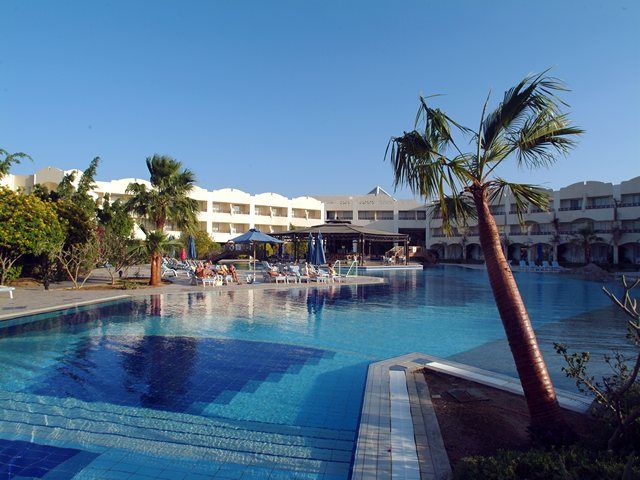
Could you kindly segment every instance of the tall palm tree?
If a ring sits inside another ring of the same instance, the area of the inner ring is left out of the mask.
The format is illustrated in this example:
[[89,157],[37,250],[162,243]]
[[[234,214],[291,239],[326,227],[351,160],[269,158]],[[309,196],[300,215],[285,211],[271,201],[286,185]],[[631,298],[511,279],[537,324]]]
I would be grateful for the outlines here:
[[[522,224],[528,203],[547,210],[549,200],[545,191],[535,185],[512,183],[498,176],[497,169],[512,158],[520,166],[535,168],[553,164],[558,154],[565,154],[573,147],[581,130],[571,125],[567,114],[560,112],[564,104],[556,95],[566,89],[562,83],[545,73],[526,77],[515,86],[505,92],[503,99],[491,113],[486,114],[490,96],[485,101],[477,130],[466,128],[439,109],[429,106],[430,97],[420,97],[420,104],[413,130],[391,138],[385,156],[390,158],[396,186],[406,184],[413,192],[440,203],[445,231],[451,233],[453,224],[466,225],[471,217],[464,205],[471,202],[475,208],[480,240],[493,293],[523,388],[531,418],[531,429],[540,433],[564,429],[564,425],[554,388],[540,350],[525,306],[501,246],[499,231],[489,206],[508,191],[514,198],[517,214]],[[462,152],[462,143],[454,139],[453,130],[470,139],[471,151]]]
[[[127,203],[127,208],[143,219],[147,220],[155,228],[155,232],[145,232],[148,241],[151,233],[162,234],[167,222],[171,223],[181,230],[188,230],[194,226],[196,222],[198,207],[197,201],[188,196],[195,184],[195,174],[187,169],[183,169],[181,162],[167,156],[156,155],[148,157],[146,161],[150,176],[151,189],[147,188],[145,184],[131,183],[127,188],[127,192],[133,196]],[[161,285],[161,271],[162,251],[155,249],[150,249],[151,267],[150,285]]]
[[596,242],[603,241],[603,239],[595,234],[593,228],[589,223],[578,230],[573,239],[572,238],[573,243],[582,248],[584,261],[588,265],[591,261],[591,245]]

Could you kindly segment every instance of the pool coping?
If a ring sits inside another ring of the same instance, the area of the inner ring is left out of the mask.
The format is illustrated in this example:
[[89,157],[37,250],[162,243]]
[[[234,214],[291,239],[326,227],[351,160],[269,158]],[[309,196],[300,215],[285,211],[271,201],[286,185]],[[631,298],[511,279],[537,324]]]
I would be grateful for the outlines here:
[[[452,473],[426,380],[419,372],[425,368],[523,396],[520,379],[422,353],[416,352],[369,364],[352,471],[352,480],[377,479],[436,480],[451,479]],[[586,412],[591,404],[591,398],[556,388],[556,393],[560,406],[567,410],[580,413]],[[391,378],[398,371],[404,372],[408,394],[408,402],[412,423],[411,429],[402,423],[407,407],[402,395],[399,400],[404,406],[395,404],[399,399],[392,391]],[[413,442],[407,446],[406,439],[409,433],[413,433]],[[417,455],[417,468],[414,460]],[[399,450],[398,454],[394,457],[394,452]],[[394,429],[394,424],[401,426]]]
[[123,294],[121,295],[112,296],[61,304],[52,306],[33,309],[28,309],[13,313],[0,315],[0,322],[7,320],[11,320],[23,317],[47,313],[79,307],[95,304],[127,299],[133,297],[130,295]]

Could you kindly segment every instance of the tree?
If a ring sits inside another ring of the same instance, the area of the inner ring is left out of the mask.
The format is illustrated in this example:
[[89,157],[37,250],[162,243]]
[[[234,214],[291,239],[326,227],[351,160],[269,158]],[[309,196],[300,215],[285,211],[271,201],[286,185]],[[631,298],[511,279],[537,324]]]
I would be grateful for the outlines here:
[[613,375],[598,380],[588,373],[589,352],[569,353],[567,346],[559,343],[554,343],[555,350],[564,358],[567,366],[562,368],[568,377],[574,379],[579,390],[584,393],[590,392],[601,409],[600,414],[610,421],[613,426],[607,446],[611,450],[618,450],[625,439],[626,447],[633,447],[633,438],[640,439],[640,380],[638,376],[640,372],[640,310],[637,299],[631,298],[631,291],[640,285],[640,278],[630,284],[623,275],[622,282],[623,294],[618,297],[603,286],[603,290],[621,312],[627,316],[626,327],[627,338],[633,343],[637,351],[635,358],[625,358],[619,351],[614,351],[612,356],[606,354],[603,359],[611,367]]
[[111,284],[115,286],[117,273],[124,270],[142,260],[139,254],[139,241],[133,239],[134,222],[125,205],[119,200],[111,203],[108,194],[104,200],[102,207],[98,212],[100,248],[100,259],[104,262],[111,279]]
[[4,283],[8,274],[12,269],[17,261],[25,254],[39,255],[51,253],[60,247],[64,241],[64,230],[57,217],[55,210],[51,204],[42,200],[34,195],[27,195],[1,187],[0,192],[0,284]]
[[64,271],[73,284],[74,289],[79,289],[83,287],[86,282],[90,277],[99,257],[99,251],[97,239],[90,239],[83,243],[75,243],[66,245],[57,252],[55,256]]
[[[556,95],[566,89],[560,81],[543,73],[525,78],[505,93],[503,99],[491,113],[486,114],[490,96],[485,101],[477,130],[466,128],[439,109],[429,106],[430,98],[420,97],[420,105],[413,130],[391,139],[387,148],[394,174],[395,184],[408,186],[413,192],[440,202],[445,232],[451,234],[452,224],[467,224],[469,216],[463,205],[471,200],[475,208],[480,240],[493,293],[522,385],[530,414],[532,432],[542,434],[564,430],[564,424],[553,386],[517,285],[501,247],[499,232],[489,206],[509,191],[514,198],[521,223],[528,203],[546,210],[549,200],[546,192],[537,186],[509,182],[497,175],[497,170],[507,159],[515,159],[518,165],[533,168],[552,165],[559,154],[567,154],[583,130],[571,126],[568,115],[560,112],[564,104]],[[460,143],[454,139],[454,131],[470,138],[473,151],[463,152]]]
[[[142,225],[141,228],[145,235],[145,240],[138,245],[137,252],[140,256],[144,255],[148,258],[151,258],[151,266],[153,271],[153,265],[157,265],[158,283],[152,283],[150,280],[150,285],[161,285],[161,263],[163,254],[168,252],[181,246],[180,242],[170,237],[160,230],[147,231]],[[154,274],[152,270],[151,279],[152,281]]]
[[583,256],[585,264],[589,264],[591,261],[591,245],[596,242],[602,241],[602,238],[596,235],[591,225],[586,225],[579,229],[572,240],[573,243],[581,247],[583,251]]
[[206,231],[196,230],[190,233],[186,232],[180,235],[181,246],[188,250],[188,240],[190,235],[193,236],[195,244],[196,252],[199,258],[207,258],[211,256],[219,254],[222,250],[222,248],[219,243],[213,241]]
[[[148,157],[146,161],[150,176],[151,189],[147,189],[146,185],[137,183],[130,183],[126,192],[134,196],[127,203],[127,208],[138,216],[150,222],[153,226],[157,234],[162,233],[168,221],[184,232],[193,228],[196,223],[198,208],[198,202],[188,196],[195,184],[195,175],[190,170],[182,168],[182,163],[168,156],[156,155]],[[151,266],[150,285],[161,285],[161,256],[155,251],[151,254]]]
[[21,152],[11,153],[5,150],[0,148],[0,179],[4,176],[8,174],[12,165],[19,164],[23,159],[33,160],[30,156],[26,154]]

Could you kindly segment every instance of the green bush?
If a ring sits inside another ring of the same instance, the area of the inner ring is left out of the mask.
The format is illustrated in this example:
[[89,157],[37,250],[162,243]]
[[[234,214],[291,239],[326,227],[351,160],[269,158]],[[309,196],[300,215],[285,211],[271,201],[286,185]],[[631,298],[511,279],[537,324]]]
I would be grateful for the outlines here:
[[8,284],[17,279],[21,276],[22,272],[22,265],[14,265],[7,270],[5,274],[5,282]]
[[601,453],[594,455],[582,447],[573,446],[549,451],[534,449],[525,452],[513,451],[500,451],[494,456],[483,457],[475,456],[464,458],[456,465],[454,480],[475,480],[479,479],[494,480],[612,480],[640,478],[640,463],[636,457],[625,469],[628,459],[607,453]]

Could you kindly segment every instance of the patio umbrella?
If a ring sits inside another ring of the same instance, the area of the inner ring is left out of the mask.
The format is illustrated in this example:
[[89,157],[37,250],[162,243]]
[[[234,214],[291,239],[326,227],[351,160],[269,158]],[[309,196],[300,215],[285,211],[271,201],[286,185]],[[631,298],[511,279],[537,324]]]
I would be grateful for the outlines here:
[[253,272],[254,270],[253,277],[255,282],[255,272],[256,250],[256,244],[282,244],[283,241],[263,233],[258,229],[254,228],[243,234],[229,241],[232,243],[239,244],[248,244],[253,246],[253,259],[254,265]]
[[197,258],[197,254],[196,250],[194,237],[191,235],[189,235],[188,240],[188,255],[190,259],[194,260]]
[[314,265],[321,265],[326,263],[325,253],[324,250],[322,238],[322,234],[319,232],[317,236],[314,254],[314,262],[313,260]]
[[307,262],[313,264],[314,260],[314,250],[313,237],[311,233],[309,233],[308,237],[308,241],[306,259]]

